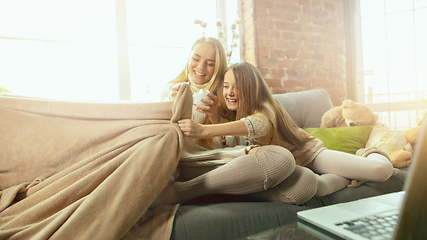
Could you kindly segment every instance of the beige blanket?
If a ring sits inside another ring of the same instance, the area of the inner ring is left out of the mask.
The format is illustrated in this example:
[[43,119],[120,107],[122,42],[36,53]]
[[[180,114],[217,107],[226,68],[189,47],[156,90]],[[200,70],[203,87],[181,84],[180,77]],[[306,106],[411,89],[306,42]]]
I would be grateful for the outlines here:
[[182,150],[183,136],[175,121],[184,118],[191,118],[191,92],[188,86],[180,89],[176,102],[152,103],[88,103],[68,102],[20,97],[11,95],[0,95],[0,239],[164,239],[170,239],[173,219],[177,206],[167,205],[149,209],[151,203],[165,186],[176,168]]

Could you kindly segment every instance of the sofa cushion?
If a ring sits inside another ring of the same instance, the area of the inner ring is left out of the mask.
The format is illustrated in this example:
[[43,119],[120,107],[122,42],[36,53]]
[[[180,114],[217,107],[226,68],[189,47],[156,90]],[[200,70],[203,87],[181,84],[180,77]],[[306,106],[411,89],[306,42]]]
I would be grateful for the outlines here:
[[304,130],[311,134],[313,136],[323,141],[325,145],[325,147],[331,150],[335,150],[345,152],[352,154],[355,154],[358,149],[365,147],[368,139],[373,127],[371,126],[357,126],[353,127],[346,127],[324,128],[305,128]]
[[314,197],[307,202],[301,205],[296,205],[274,202],[232,202],[192,205],[183,205],[179,207],[174,220],[174,225],[170,240],[223,240],[248,239],[243,237],[297,221],[297,212],[302,210],[346,202],[393,192],[401,191],[403,187],[403,181],[395,176],[384,182],[367,182],[356,188],[346,188],[332,194],[321,197]]
[[324,113],[333,107],[330,97],[326,90],[322,89],[314,89],[298,92],[294,92],[279,94],[274,94],[275,99],[283,106],[291,117],[296,123],[299,127],[304,128],[316,128],[320,127],[322,117]]
[[231,203],[221,203],[201,205],[185,205],[178,208],[174,221],[174,226],[171,235],[171,240],[234,240],[272,228],[278,227],[298,220],[297,212],[303,209],[310,209],[307,207],[303,207],[295,205],[273,202],[235,202]]

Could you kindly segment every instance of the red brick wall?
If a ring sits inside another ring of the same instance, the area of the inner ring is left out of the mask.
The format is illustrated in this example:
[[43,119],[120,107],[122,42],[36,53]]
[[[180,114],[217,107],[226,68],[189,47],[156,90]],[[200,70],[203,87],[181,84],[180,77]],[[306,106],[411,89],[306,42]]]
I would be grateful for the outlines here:
[[344,27],[343,0],[241,0],[242,8],[243,48],[245,61],[250,62],[257,66],[274,93],[294,92],[311,89],[323,88],[327,90],[335,106],[341,105],[342,101],[347,98],[345,31]]

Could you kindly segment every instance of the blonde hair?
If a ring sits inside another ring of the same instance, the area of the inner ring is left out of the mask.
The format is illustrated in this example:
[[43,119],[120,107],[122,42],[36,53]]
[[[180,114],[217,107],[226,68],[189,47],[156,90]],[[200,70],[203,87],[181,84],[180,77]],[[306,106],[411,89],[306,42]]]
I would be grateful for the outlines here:
[[[191,53],[194,49],[197,44],[205,42],[211,44],[215,48],[216,52],[215,65],[215,69],[211,79],[210,78],[209,83],[206,88],[206,89],[215,94],[217,92],[220,82],[222,82],[226,68],[227,68],[227,63],[226,54],[223,46],[219,40],[215,38],[202,36],[198,39],[195,42],[192,46],[189,58],[191,58]],[[176,78],[168,83],[173,83],[188,82],[188,73],[189,75],[188,68],[189,60],[188,60],[183,69]]]
[[[312,138],[300,138],[298,133],[296,133],[299,128],[283,107],[274,97],[265,81],[256,67],[248,62],[232,64],[226,71],[232,70],[236,81],[236,89],[239,98],[237,111],[230,113],[230,110],[226,110],[225,101],[223,97],[219,98],[221,115],[231,120],[240,119],[254,114],[258,112],[263,112],[272,123],[274,128],[283,139],[300,147],[301,147]],[[272,105],[274,109],[274,112],[266,111],[264,109],[264,104],[267,102]],[[224,86],[222,82],[220,86]],[[234,116],[234,119],[229,118]]]

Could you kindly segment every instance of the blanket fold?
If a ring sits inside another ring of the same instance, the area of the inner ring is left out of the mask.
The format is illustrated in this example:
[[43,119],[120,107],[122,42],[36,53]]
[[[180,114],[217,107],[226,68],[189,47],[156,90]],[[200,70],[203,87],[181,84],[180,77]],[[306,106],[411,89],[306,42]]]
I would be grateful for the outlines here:
[[116,103],[70,102],[22,97],[0,94],[0,239],[154,239],[169,239],[174,216],[177,206],[160,206],[156,208],[149,208],[151,203],[165,186],[176,167],[180,158],[183,142],[183,135],[176,123],[181,118],[191,118],[192,97],[190,87],[182,87],[175,102],[149,103],[136,103],[124,102]]

